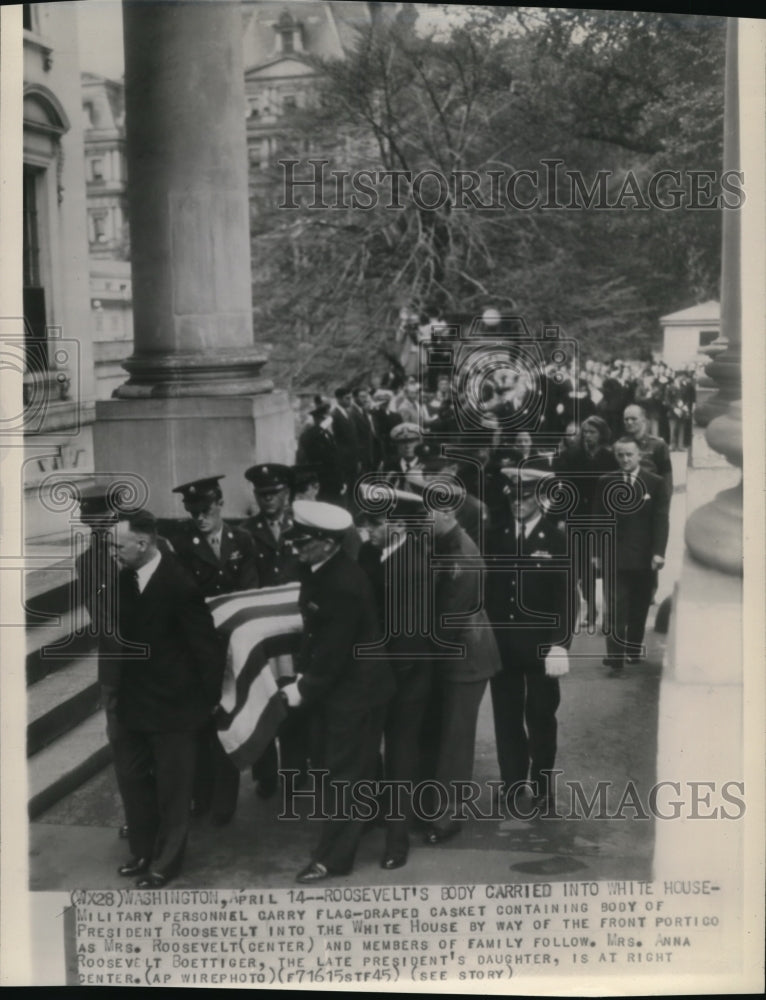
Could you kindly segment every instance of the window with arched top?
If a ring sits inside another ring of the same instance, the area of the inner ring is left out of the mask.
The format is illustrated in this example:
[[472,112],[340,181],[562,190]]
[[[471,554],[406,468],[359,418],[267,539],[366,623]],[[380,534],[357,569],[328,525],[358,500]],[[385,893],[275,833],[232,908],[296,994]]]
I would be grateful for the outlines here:
[[62,138],[70,128],[69,120],[60,102],[53,92],[38,84],[31,84],[25,88],[23,99],[23,295],[26,336],[27,368],[31,370],[48,369],[47,328],[55,321],[51,313],[53,274],[57,259],[54,249],[52,234],[55,224],[56,207],[63,199],[62,171],[63,167]]

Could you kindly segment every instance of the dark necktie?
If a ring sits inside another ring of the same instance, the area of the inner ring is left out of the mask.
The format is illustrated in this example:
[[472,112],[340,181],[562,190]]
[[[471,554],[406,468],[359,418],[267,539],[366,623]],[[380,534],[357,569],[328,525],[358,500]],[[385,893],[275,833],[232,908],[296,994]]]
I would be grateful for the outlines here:
[[126,589],[131,598],[139,599],[141,593],[138,578],[138,574],[136,570],[132,569],[127,571],[126,576]]

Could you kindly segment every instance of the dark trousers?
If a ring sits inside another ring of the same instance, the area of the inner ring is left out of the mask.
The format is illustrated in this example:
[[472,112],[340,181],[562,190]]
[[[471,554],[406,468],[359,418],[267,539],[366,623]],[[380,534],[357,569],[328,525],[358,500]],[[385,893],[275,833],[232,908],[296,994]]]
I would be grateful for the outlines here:
[[408,790],[417,783],[420,771],[420,732],[429,697],[431,685],[431,665],[429,661],[417,660],[403,663],[395,662],[396,693],[387,708],[384,732],[384,775],[387,780],[407,783],[399,794],[392,789],[392,805],[399,805],[401,818],[386,817],[386,854],[407,854],[409,844],[409,830],[412,820],[412,797]]
[[[460,811],[457,807],[455,782],[466,782],[472,779],[479,707],[487,685],[487,680],[462,682],[440,677],[435,672],[432,695],[427,707],[421,734],[423,759],[423,776],[425,780],[435,780],[445,792],[440,795],[441,806],[447,805],[434,820],[433,827],[444,832],[454,825]],[[429,813],[437,811],[437,804],[433,799],[423,802]]]
[[547,775],[541,773],[554,768],[557,745],[557,722],[555,713],[560,703],[560,688],[558,679],[545,676],[543,664],[536,660],[525,665],[517,663],[511,668],[505,668],[490,680],[497,753],[501,779],[507,788],[529,779],[536,787],[536,794],[546,796],[549,790]]
[[190,804],[194,779],[196,750],[198,734],[194,732],[156,733],[123,729],[114,743],[115,765],[118,770],[128,826],[128,838],[131,851],[136,858],[150,858],[152,871],[172,877],[180,871],[185,850],[190,820]]
[[628,656],[635,657],[643,655],[643,643],[647,617],[656,585],[656,572],[648,570],[617,571],[613,582],[605,594],[611,617],[611,629],[606,638],[607,654],[609,658],[620,661]]
[[117,716],[117,685],[101,684],[101,698],[105,713],[107,738],[112,749],[115,760],[115,772],[119,793],[124,805],[125,793],[122,786],[122,775],[116,765],[116,758],[115,743],[119,738],[123,728]]
[[321,705],[314,710],[311,725],[311,751],[312,765],[330,772],[325,780],[328,791],[322,796],[326,817],[319,822],[319,838],[311,860],[323,864],[332,874],[346,874],[352,870],[356,852],[364,827],[363,820],[351,816],[348,807],[344,810],[342,797],[333,794],[333,782],[354,784],[361,781],[375,782],[379,751],[387,706],[383,704],[352,713],[331,706]]
[[196,813],[201,814],[210,810],[215,820],[229,819],[235,811],[238,799],[240,778],[239,771],[225,752],[218,738],[216,725],[211,721],[198,736],[197,761],[193,793]]
[[305,705],[291,710],[279,726],[278,734],[279,750],[276,740],[272,740],[256,763],[252,765],[251,773],[254,780],[259,782],[267,788],[276,786],[279,776],[279,770],[297,770],[300,774],[295,778],[293,787],[300,787],[306,778],[310,745],[310,717]]

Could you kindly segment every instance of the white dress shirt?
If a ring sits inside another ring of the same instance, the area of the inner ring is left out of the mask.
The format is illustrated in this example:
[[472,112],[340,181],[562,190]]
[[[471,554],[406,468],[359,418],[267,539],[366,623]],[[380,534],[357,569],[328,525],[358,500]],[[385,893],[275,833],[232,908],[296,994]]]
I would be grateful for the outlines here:
[[154,573],[159,565],[161,558],[161,553],[157,550],[154,556],[146,563],[135,571],[139,593],[143,593],[151,577]]

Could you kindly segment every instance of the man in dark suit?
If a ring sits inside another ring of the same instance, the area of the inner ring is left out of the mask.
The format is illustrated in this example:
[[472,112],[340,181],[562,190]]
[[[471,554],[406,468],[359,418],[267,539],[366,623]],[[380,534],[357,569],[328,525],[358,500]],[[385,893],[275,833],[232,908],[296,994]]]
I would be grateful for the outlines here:
[[[223,498],[220,483],[222,475],[195,480],[176,487],[172,492],[180,494],[190,519],[181,525],[174,538],[174,548],[179,561],[195,580],[205,598],[258,587],[259,579],[255,546],[252,536],[243,529],[226,525],[222,518]],[[239,787],[239,771],[231,762],[220,744],[214,722],[210,720],[199,741],[194,796],[194,813],[201,816],[211,809],[213,824],[224,825],[231,820],[236,809]]]
[[566,556],[566,538],[556,524],[546,516],[537,494],[540,481],[552,475],[546,470],[526,467],[500,469],[506,480],[507,514],[493,525],[487,540],[487,558],[495,562],[497,556],[513,561],[513,565],[490,567],[486,574],[486,606],[499,647],[502,670],[490,681],[499,769],[509,810],[513,813],[520,808],[522,792],[531,788],[537,807],[547,811],[555,806],[548,776],[555,763],[557,744],[556,711],[560,702],[559,678],[569,670],[567,651],[573,637],[570,616],[574,583],[566,568],[551,569],[551,559]]
[[612,566],[603,566],[605,596],[612,625],[606,636],[607,655],[603,663],[612,668],[613,675],[620,675],[625,664],[638,662],[643,654],[643,642],[647,617],[656,585],[656,574],[663,565],[669,530],[669,495],[663,478],[642,469],[642,455],[637,440],[626,437],[615,442],[614,453],[621,471],[604,476],[599,482],[595,500],[595,510],[598,515],[610,517],[615,525]]
[[316,466],[319,476],[319,498],[323,501],[332,502],[340,500],[346,491],[346,485],[343,478],[339,449],[332,428],[332,419],[330,415],[330,404],[316,396],[315,405],[309,412],[312,418],[312,424],[302,430],[299,436],[296,458],[296,464]]
[[[372,583],[381,631],[386,640],[386,650],[397,688],[387,708],[384,732],[384,772],[386,780],[417,784],[421,770],[419,736],[431,689],[433,647],[428,632],[428,624],[417,621],[417,612],[428,584],[426,577],[427,567],[418,563],[417,540],[407,535],[405,519],[415,516],[425,520],[426,510],[419,495],[396,491],[395,506],[382,515],[363,513],[357,520],[367,531],[369,538],[359,549],[358,562]],[[389,871],[406,864],[409,850],[409,829],[412,823],[412,799],[405,789],[400,799],[401,810],[386,818],[386,844],[381,866]]]
[[341,474],[346,488],[344,492],[345,499],[350,499],[353,495],[354,488],[360,471],[359,452],[359,442],[356,428],[350,414],[352,398],[350,388],[342,387],[336,390],[335,394],[336,402],[332,410],[332,431],[337,445]]
[[371,415],[371,399],[369,391],[365,386],[356,386],[352,392],[352,400],[349,411],[356,432],[358,447],[359,470],[361,474],[375,470],[378,466],[380,449]]
[[[291,707],[305,703],[311,715],[311,757],[314,767],[328,770],[328,788],[337,789],[340,800],[343,781],[355,786],[360,781],[374,782],[387,702],[395,689],[389,665],[385,660],[358,656],[355,648],[377,642],[381,636],[371,584],[362,569],[341,550],[342,536],[352,523],[350,514],[338,506],[308,501],[295,501],[292,538],[302,564],[300,602],[304,623],[304,637],[298,661],[299,678],[282,689]],[[297,882],[310,883],[351,871],[363,826],[362,820],[349,814],[323,819],[311,862],[297,874]],[[331,814],[335,804],[325,796],[324,805]]]
[[120,635],[130,643],[143,645],[142,657],[126,656],[121,660],[116,710],[121,729],[114,745],[116,767],[120,770],[132,856],[118,871],[123,876],[139,875],[139,888],[160,888],[180,872],[188,834],[197,740],[220,699],[225,653],[205,600],[191,578],[173,558],[158,551],[156,519],[146,511],[121,516],[113,532],[114,555],[121,567],[118,590]]
[[[119,567],[113,556],[110,534],[117,521],[119,512],[127,512],[126,496],[120,489],[120,485],[117,481],[109,485],[97,484],[79,490],[80,521],[91,531],[89,546],[77,555],[75,565],[76,581],[72,604],[74,608],[85,607],[90,619],[90,632],[98,638],[98,678],[101,689],[101,702],[105,712],[107,737],[112,745],[120,732],[116,711],[120,656],[123,648],[118,631],[117,602],[116,598]],[[158,547],[162,553],[173,553],[173,549],[167,539],[158,537]],[[123,825],[118,832],[122,839],[127,839],[127,826]]]
[[673,491],[673,470],[668,446],[663,439],[650,434],[647,413],[641,405],[631,404],[624,409],[623,418],[625,436],[634,440],[639,448],[641,470],[662,477],[669,504]]
[[376,457],[376,467],[395,457],[395,446],[391,438],[391,430],[404,421],[400,414],[389,409],[393,396],[390,390],[381,388],[375,391],[372,398],[371,418],[375,431],[378,451]]
[[453,658],[435,653],[432,696],[427,709],[422,733],[425,779],[434,779],[446,790],[449,808],[430,825],[425,837],[426,843],[434,845],[460,832],[464,824],[458,807],[455,784],[472,780],[478,712],[488,681],[500,668],[497,646],[481,601],[482,587],[481,559],[477,547],[460,525],[453,510],[437,510],[433,512],[434,532],[433,553],[439,564],[433,575],[433,630],[436,643],[463,646],[463,653]]

